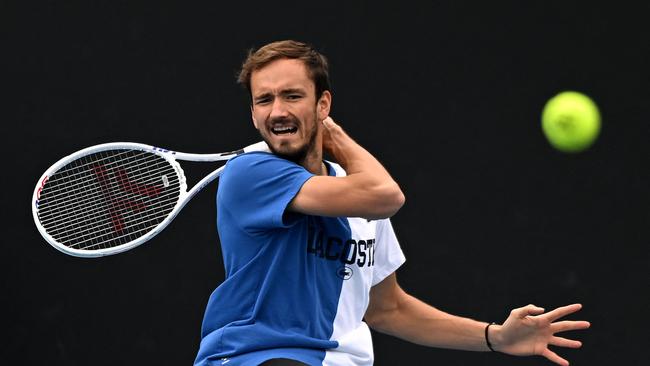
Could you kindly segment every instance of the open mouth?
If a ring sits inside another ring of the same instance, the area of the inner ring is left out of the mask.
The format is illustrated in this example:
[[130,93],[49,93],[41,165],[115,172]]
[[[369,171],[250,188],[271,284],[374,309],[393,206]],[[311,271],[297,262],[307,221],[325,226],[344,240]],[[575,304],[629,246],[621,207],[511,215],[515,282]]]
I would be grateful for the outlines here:
[[280,135],[293,134],[297,132],[297,127],[287,126],[276,126],[278,127],[273,127],[271,130],[272,133],[276,135]]

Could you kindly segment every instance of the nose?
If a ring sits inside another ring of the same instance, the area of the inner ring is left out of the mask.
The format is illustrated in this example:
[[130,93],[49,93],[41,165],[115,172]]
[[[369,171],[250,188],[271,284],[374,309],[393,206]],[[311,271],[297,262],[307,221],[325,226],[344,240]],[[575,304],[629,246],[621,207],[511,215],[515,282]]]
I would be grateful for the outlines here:
[[275,98],[273,102],[269,118],[271,119],[278,118],[283,118],[288,116],[288,111],[286,107],[286,105],[282,99],[283,98]]

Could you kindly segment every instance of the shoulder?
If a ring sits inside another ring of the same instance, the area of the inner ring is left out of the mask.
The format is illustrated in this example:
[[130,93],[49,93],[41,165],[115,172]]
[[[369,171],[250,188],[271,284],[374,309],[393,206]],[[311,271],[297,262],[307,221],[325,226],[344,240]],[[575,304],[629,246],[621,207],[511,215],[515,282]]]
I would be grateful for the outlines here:
[[300,165],[270,153],[260,152],[252,152],[237,156],[226,163],[226,167],[220,179],[219,186],[217,193],[218,209],[230,212],[230,216],[236,221],[241,228],[258,230],[282,227],[286,227],[287,223],[283,221],[286,208],[305,182],[314,175]]
[[251,152],[239,155],[232,158],[226,163],[227,168],[236,167],[248,167],[268,163],[282,163],[282,161],[289,163],[290,162],[278,157],[272,153],[264,152],[257,152]]
[[226,163],[226,167],[222,175],[220,184],[227,186],[234,186],[238,189],[242,189],[244,185],[254,188],[260,188],[264,186],[272,186],[275,184],[288,184],[294,181],[306,179],[312,176],[305,168],[295,163],[267,152],[250,152],[234,157]]
[[255,172],[264,173],[269,173],[276,172],[280,170],[290,169],[295,170],[304,170],[304,168],[297,164],[267,152],[250,152],[235,157],[229,160],[226,164],[224,176],[241,171],[246,171],[250,174]]

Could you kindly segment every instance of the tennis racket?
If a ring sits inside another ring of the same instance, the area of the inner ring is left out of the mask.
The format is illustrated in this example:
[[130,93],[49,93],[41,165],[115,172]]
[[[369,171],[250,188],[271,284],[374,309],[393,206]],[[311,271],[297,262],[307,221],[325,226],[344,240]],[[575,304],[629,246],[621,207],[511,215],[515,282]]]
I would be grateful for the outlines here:
[[177,152],[138,143],[121,142],[104,144],[88,147],[63,158],[47,169],[39,180],[33,193],[32,204],[33,217],[40,234],[55,248],[66,254],[79,257],[98,257],[120,253],[133,248],[151,239],[169,224],[192,197],[221,174],[225,165],[218,168],[206,176],[188,191],[186,178],[178,160],[206,162],[223,161],[246,152],[257,151],[270,151],[263,141],[236,151],[213,154],[194,154]]

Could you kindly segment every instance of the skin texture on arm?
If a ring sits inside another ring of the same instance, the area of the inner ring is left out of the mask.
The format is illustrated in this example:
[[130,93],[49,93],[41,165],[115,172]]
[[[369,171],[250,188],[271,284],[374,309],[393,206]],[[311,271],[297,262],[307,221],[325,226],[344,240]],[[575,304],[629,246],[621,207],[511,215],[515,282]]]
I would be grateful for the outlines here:
[[[397,283],[394,273],[371,289],[370,300],[365,319],[369,326],[377,331],[395,336],[414,343],[434,347],[476,351],[488,351],[484,333],[487,323],[445,313],[419,300],[403,291]],[[581,342],[556,336],[555,333],[589,328],[590,323],[585,321],[555,321],[581,309],[581,304],[572,304],[544,313],[544,309],[531,305],[512,310],[511,314],[502,325],[494,325],[489,328],[489,338],[494,350],[508,354],[521,356],[540,355],[559,365],[568,366],[569,362],[548,348],[549,345],[561,347],[574,348],[581,348]]]
[[313,215],[362,217],[370,219],[378,219],[390,217],[395,214],[404,203],[405,199],[401,189],[382,165],[367,151],[346,134],[331,118],[327,117],[323,122],[323,148],[348,172],[346,177],[314,176],[306,182],[289,206],[290,210]]
[[488,351],[483,332],[487,323],[452,315],[439,310],[406,293],[398,284],[394,273],[371,289],[369,306],[365,315],[365,319],[369,326],[377,331],[394,336],[418,344],[432,347],[479,351]]

